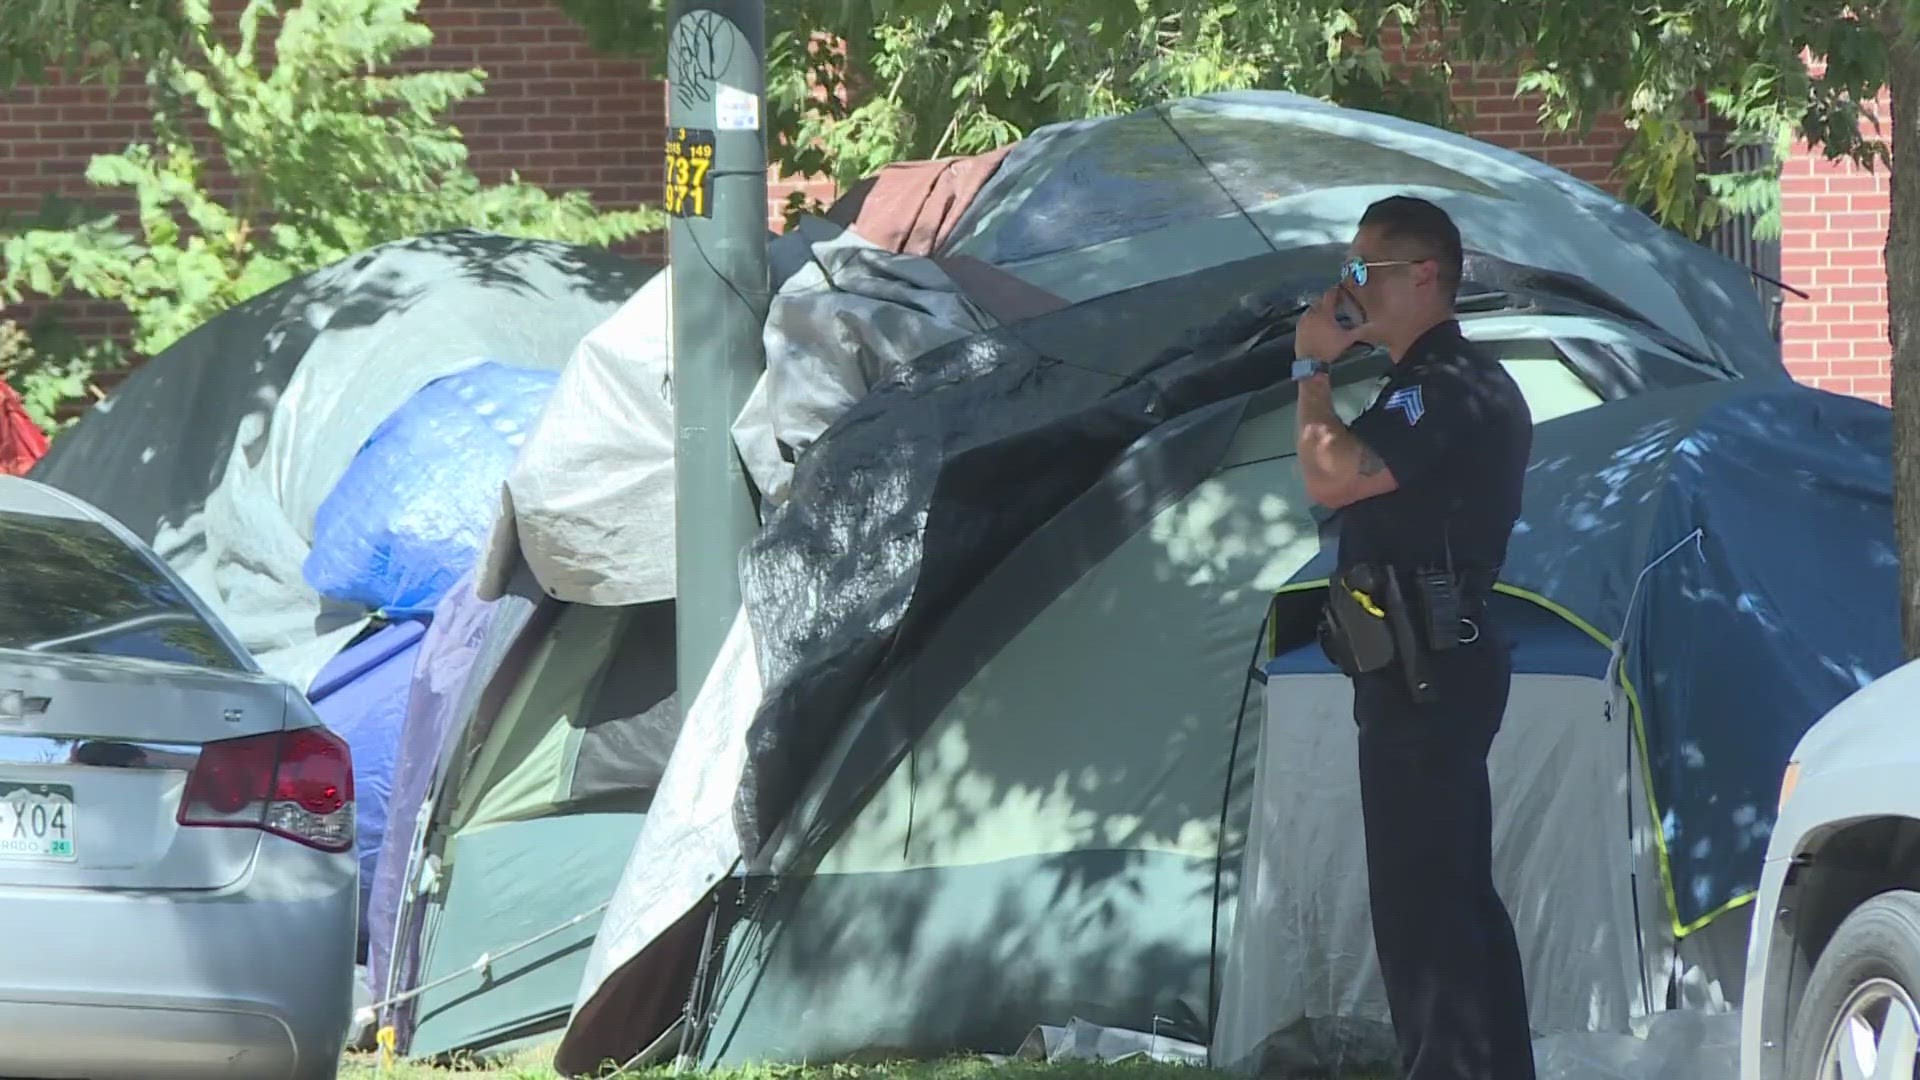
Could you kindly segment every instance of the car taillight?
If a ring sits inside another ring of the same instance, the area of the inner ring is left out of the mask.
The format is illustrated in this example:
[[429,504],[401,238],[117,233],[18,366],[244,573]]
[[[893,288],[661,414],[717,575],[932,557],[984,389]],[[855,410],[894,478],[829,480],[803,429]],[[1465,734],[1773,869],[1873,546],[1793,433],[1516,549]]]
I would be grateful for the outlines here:
[[349,747],[337,736],[321,726],[213,742],[205,745],[187,782],[177,817],[181,826],[255,828],[328,852],[346,852],[354,843],[354,790]]

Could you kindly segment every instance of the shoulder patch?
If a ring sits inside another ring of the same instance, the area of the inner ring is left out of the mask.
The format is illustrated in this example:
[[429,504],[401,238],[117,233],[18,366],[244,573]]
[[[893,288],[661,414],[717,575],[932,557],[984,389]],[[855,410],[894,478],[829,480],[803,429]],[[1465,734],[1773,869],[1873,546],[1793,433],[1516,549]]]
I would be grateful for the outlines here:
[[1384,410],[1401,412],[1410,426],[1416,425],[1425,413],[1421,386],[1415,385],[1395,390],[1389,396],[1384,405]]

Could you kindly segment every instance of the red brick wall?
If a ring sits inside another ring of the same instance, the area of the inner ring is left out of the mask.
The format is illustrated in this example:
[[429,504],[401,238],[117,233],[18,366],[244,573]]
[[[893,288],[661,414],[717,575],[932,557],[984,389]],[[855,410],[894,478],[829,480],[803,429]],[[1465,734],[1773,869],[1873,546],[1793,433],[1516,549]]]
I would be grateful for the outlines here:
[[1516,78],[1482,68],[1472,68],[1456,75],[1455,98],[1471,110],[1471,120],[1464,126],[1471,137],[1522,153],[1617,194],[1618,186],[1612,179],[1613,164],[1629,135],[1618,117],[1600,118],[1585,136],[1542,132],[1537,121],[1538,99],[1533,97],[1515,98]]
[[[1516,97],[1517,76],[1499,66],[1469,63],[1453,65],[1451,99],[1463,110],[1464,131],[1475,138],[1528,155],[1593,184],[1618,192],[1611,178],[1612,164],[1627,140],[1627,131],[1617,117],[1601,117],[1587,134],[1551,134],[1540,129],[1537,118],[1540,99],[1536,96]],[[1445,46],[1429,34],[1416,34],[1410,41],[1395,29],[1382,35],[1381,46],[1387,62],[1401,71],[1446,62]]]
[[[1889,213],[1888,177],[1884,171],[1869,172],[1845,163],[1828,163],[1820,152],[1802,145],[1784,166],[1782,184],[1782,280],[1809,294],[1805,301],[1788,293],[1782,321],[1783,358],[1797,379],[1810,385],[1890,404],[1891,349],[1889,339],[1884,251]],[[1890,116],[1884,95],[1878,105],[1881,118]]]
[[[0,170],[0,213],[31,213],[47,195],[87,196],[90,190],[82,175],[93,155],[121,150],[141,131],[147,112],[140,102],[145,98],[137,79],[130,77],[115,94],[100,86],[56,86],[20,88],[0,98]],[[116,305],[73,301],[62,306],[61,312],[72,329],[93,336],[119,323]],[[10,312],[12,316],[24,319],[28,312]]]

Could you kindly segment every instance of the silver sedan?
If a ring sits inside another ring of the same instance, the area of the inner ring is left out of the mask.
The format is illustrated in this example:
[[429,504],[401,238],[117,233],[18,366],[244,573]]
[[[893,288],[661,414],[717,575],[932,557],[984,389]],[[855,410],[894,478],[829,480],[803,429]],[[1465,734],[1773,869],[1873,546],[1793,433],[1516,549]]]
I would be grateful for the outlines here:
[[0,1077],[297,1080],[334,1077],[351,1017],[357,895],[352,777],[346,744],[322,726],[300,693],[259,673],[247,654],[179,578],[131,534],[85,505],[42,485],[0,476],[0,936]]

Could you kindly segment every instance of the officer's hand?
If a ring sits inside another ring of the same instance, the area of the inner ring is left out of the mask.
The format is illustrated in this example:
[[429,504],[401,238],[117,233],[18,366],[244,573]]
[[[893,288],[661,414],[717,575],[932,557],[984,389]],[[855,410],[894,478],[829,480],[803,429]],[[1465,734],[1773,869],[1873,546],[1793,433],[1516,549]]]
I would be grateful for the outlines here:
[[1334,308],[1338,298],[1338,285],[1316,299],[1296,324],[1294,345],[1296,358],[1320,360],[1329,364],[1343,354],[1359,340],[1360,328],[1342,329],[1334,319]]

